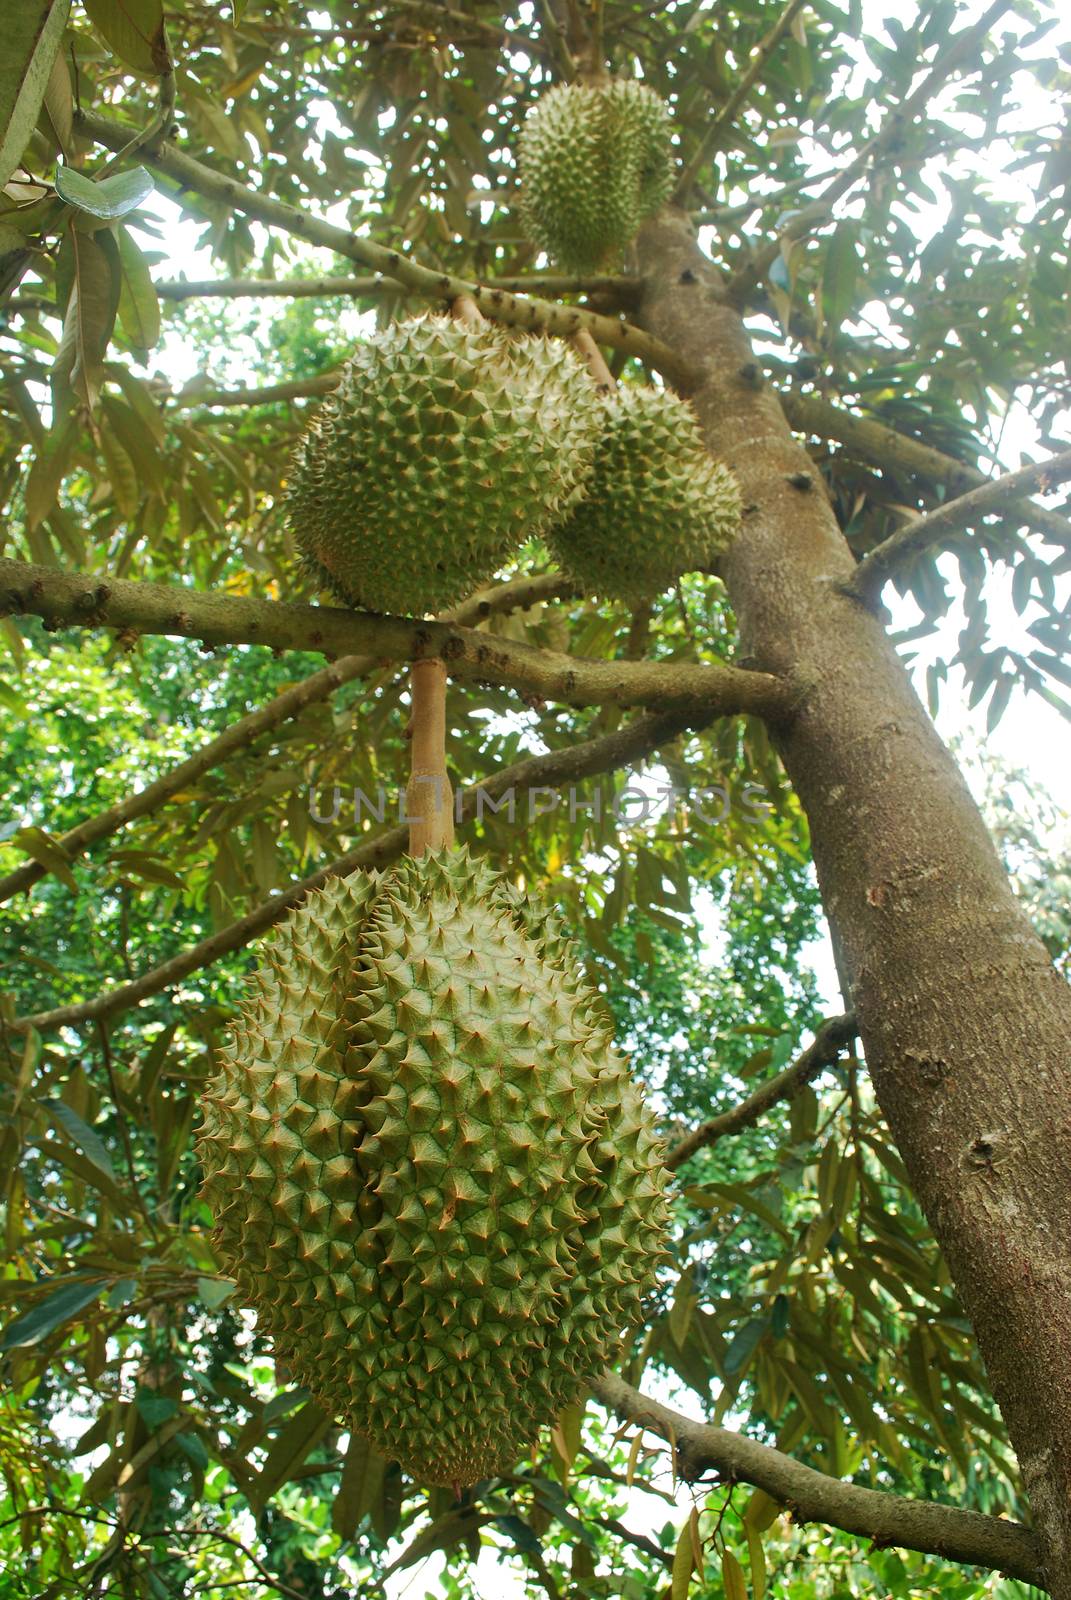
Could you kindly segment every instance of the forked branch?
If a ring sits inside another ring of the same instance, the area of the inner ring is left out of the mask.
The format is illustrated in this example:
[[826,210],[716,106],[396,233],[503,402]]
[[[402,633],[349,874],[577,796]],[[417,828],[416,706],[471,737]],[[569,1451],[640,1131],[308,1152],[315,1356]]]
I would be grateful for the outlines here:
[[[840,443],[859,458],[883,470],[907,471],[957,491],[993,482],[981,470],[893,428],[875,418],[856,415],[837,406],[818,395],[783,389],[777,395],[787,419],[795,430]],[[1064,547],[1071,547],[1071,524],[1065,516],[1025,498],[1017,507],[1022,520]]]
[[444,622],[276,602],[184,587],[105,578],[102,574],[71,573],[0,558],[0,612],[41,615],[48,627],[117,628],[130,637],[143,633],[196,638],[210,645],[261,644],[276,650],[318,650],[332,658],[360,651],[385,662],[442,658],[454,679],[512,687],[524,695],[575,706],[618,705],[718,714],[742,712],[777,720],[789,715],[794,697],[787,682],[768,674],[722,664],[611,661],[569,656]]
[[1039,490],[1043,492],[1071,477],[1071,449],[1045,460],[1000,476],[911,521],[869,552],[860,563],[846,589],[869,604],[877,598],[886,580],[898,570],[908,565],[923,551],[946,542],[950,536],[981,521],[984,517],[1003,513],[1026,495]]
[[615,1414],[655,1433],[672,1445],[678,1470],[687,1482],[711,1473],[728,1482],[742,1481],[755,1485],[791,1512],[794,1520],[819,1522],[873,1541],[880,1547],[896,1546],[986,1568],[1036,1584],[1044,1584],[1038,1548],[1033,1533],[1023,1525],[973,1511],[878,1491],[828,1476],[768,1446],[724,1428],[698,1423],[637,1391],[613,1373],[607,1373],[592,1386],[595,1396]]
[[788,1066],[767,1081],[739,1104],[701,1124],[672,1147],[665,1158],[666,1167],[674,1171],[700,1149],[716,1143],[720,1138],[736,1134],[757,1122],[774,1104],[790,1099],[826,1067],[833,1064],[857,1035],[857,1023],[853,1014],[845,1014],[827,1020],[819,1027],[811,1044]]

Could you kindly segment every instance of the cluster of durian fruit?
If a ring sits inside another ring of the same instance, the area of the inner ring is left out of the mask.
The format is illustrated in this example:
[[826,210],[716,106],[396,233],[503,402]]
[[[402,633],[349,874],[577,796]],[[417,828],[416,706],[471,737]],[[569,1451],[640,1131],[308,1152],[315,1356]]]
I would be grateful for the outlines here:
[[[244,1013],[205,1093],[198,1147],[219,1257],[259,1316],[289,1374],[421,1482],[461,1487],[511,1469],[539,1429],[576,1400],[639,1324],[667,1247],[666,1172],[652,1119],[613,1044],[608,1018],[552,912],[463,850],[435,849],[384,871],[331,879],[290,913],[266,942]],[[636,601],[661,592],[683,571],[706,565],[735,529],[739,504],[733,477],[705,453],[693,412],[673,394],[631,384],[605,391],[572,346],[477,321],[430,314],[390,325],[360,347],[301,445],[290,489],[290,513],[309,568],[351,606],[421,613],[450,604],[482,583],[529,538],[539,534],[587,591]],[[530,229],[541,246],[578,271],[610,261],[668,189],[669,138],[666,108],[641,84],[613,83],[551,90],[526,128],[521,159]]]
[[[299,447],[288,487],[289,519],[306,565],[317,580],[349,606],[380,612],[423,613],[451,605],[485,582],[532,537],[543,537],[560,565],[586,593],[640,604],[666,590],[686,571],[708,568],[738,526],[741,502],[733,475],[706,452],[693,410],[673,392],[628,383],[605,390],[570,344],[487,323],[427,314],[391,324],[359,347]],[[539,102],[523,131],[520,152],[522,214],[535,242],[571,270],[592,271],[619,256],[639,225],[664,200],[671,182],[669,114],[664,104],[646,84],[612,80],[556,86]]]

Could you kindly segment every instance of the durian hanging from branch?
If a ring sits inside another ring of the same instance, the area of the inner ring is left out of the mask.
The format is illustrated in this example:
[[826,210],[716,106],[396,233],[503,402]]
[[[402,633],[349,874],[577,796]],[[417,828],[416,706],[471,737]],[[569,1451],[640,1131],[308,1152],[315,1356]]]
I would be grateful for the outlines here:
[[521,218],[530,238],[566,272],[584,274],[619,265],[625,249],[643,222],[669,197],[673,183],[670,109],[648,85],[631,79],[607,78],[556,85],[540,98],[522,128],[518,150]]
[[371,611],[422,614],[453,604],[488,580],[523,544],[563,513],[589,474],[602,421],[597,392],[582,363],[565,343],[539,335],[518,335],[468,312],[460,317],[428,314],[391,324],[360,345],[300,444],[288,491],[288,517],[309,570],[347,605]]
[[[651,1121],[553,915],[464,850],[449,850],[448,790],[438,785],[411,837],[415,854],[382,875],[355,873],[312,893],[265,942],[249,1005],[205,1097],[199,1149],[218,1253],[296,1380],[421,1482],[459,1487],[513,1468],[542,1425],[551,1422],[615,1356],[624,1331],[643,1320],[642,1304],[665,1250],[665,1171]],[[444,678],[440,663],[417,663],[413,680],[413,779],[441,776]]]
[[709,456],[692,406],[671,391],[632,383],[615,384],[589,334],[575,336],[599,388],[604,421],[591,475],[572,509],[548,529],[546,539],[559,564],[589,594],[640,604],[666,591],[687,571],[707,570],[740,526],[740,492],[731,470]]

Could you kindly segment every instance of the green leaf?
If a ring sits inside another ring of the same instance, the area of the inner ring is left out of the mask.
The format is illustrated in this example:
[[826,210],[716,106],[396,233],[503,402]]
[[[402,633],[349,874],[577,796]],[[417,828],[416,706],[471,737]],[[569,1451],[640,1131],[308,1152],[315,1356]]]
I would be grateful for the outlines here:
[[[452,1510],[437,1518],[427,1527],[419,1531],[386,1571],[392,1573],[410,1566],[441,1549],[447,1549],[458,1543],[483,1524],[491,1521],[491,1517],[480,1517],[474,1507],[466,1506],[456,1510]],[[534,1534],[516,1517],[508,1516],[493,1519],[502,1530],[513,1538],[519,1548],[524,1548],[513,1524],[524,1530],[530,1540],[534,1540]]]
[[166,38],[162,0],[83,0],[84,7],[93,24],[122,61],[139,72],[160,75],[170,70],[172,64]]
[[61,843],[45,830],[35,826],[18,829],[11,842],[23,849],[32,859],[56,876],[71,890],[77,892],[77,884],[70,869],[72,859]]
[[386,1463],[361,1435],[355,1431],[351,1433],[340,1482],[332,1510],[332,1529],[342,1540],[351,1540],[364,1517],[369,1513],[381,1489]]
[[837,227],[827,249],[823,272],[821,294],[822,313],[829,332],[835,333],[851,309],[854,302],[860,264],[857,248],[857,228],[853,222],[840,222]]
[[272,1444],[261,1472],[254,1480],[250,1490],[250,1500],[258,1512],[304,1461],[313,1448],[319,1443],[332,1425],[332,1419],[315,1400],[309,1400],[287,1423]]
[[150,1389],[139,1387],[135,1396],[135,1405],[150,1432],[153,1432],[176,1414],[178,1407],[177,1401],[170,1397],[161,1395]]
[[46,1138],[42,1138],[37,1141],[38,1148],[43,1154],[59,1163],[80,1180],[90,1185],[106,1198],[121,1216],[132,1215],[131,1201],[114,1178],[110,1178],[106,1173],[78,1149]]
[[37,1344],[99,1297],[105,1286],[101,1280],[88,1281],[80,1279],[55,1290],[9,1324],[0,1337],[0,1350],[30,1347]]
[[60,1101],[53,1100],[42,1103],[55,1121],[101,1172],[114,1181],[115,1172],[106,1148],[96,1131],[91,1127],[67,1105]]
[[160,314],[159,301],[146,259],[127,229],[119,225],[116,231],[119,255],[120,275],[120,290],[118,310],[119,321],[132,346],[139,351],[146,352],[158,343],[160,331]]
[[209,1463],[209,1454],[204,1444],[199,1436],[193,1433],[179,1432],[173,1436],[173,1441],[183,1452],[197,1471],[204,1471]]
[[752,1354],[769,1327],[769,1319],[764,1317],[750,1319],[736,1333],[731,1341],[723,1359],[724,1372],[728,1375],[732,1375],[743,1369]]
[[721,1566],[721,1574],[726,1600],[747,1600],[747,1585],[743,1570],[737,1558],[732,1551],[726,1550],[722,1553]]
[[116,221],[137,208],[153,191],[153,182],[147,170],[141,166],[97,180],[91,179],[72,166],[62,165],[57,169],[55,183],[56,191],[64,201],[78,211],[104,221]]
[[231,1280],[200,1277],[197,1280],[197,1289],[198,1295],[204,1305],[211,1310],[217,1309],[233,1295],[236,1286]]
[[53,395],[58,410],[65,411],[67,398],[70,391],[92,411],[103,379],[103,360],[114,324],[119,298],[118,250],[114,238],[106,230],[100,237],[72,228],[68,235],[73,276],[65,314],[63,332],[52,370]]
[[0,189],[6,184],[20,162],[32,135],[46,92],[65,28],[71,0],[19,0],[18,4],[5,8],[3,50],[0,55]]
[[543,1551],[542,1543],[527,1523],[517,1515],[506,1514],[494,1518],[494,1525],[508,1536],[521,1554],[542,1557]]

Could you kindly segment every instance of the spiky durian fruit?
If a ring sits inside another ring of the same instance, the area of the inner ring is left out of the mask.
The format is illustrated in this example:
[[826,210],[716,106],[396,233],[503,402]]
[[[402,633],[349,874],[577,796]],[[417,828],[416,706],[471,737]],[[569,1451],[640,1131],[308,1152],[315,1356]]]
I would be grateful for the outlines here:
[[518,147],[522,219],[531,239],[567,272],[588,273],[619,262],[625,248],[643,221],[667,199],[672,186],[671,128],[669,108],[649,86],[634,80],[610,79],[602,83],[572,83],[553,87],[539,100],[523,126]]
[[640,603],[661,593],[684,572],[703,567],[728,543],[740,520],[740,495],[734,476],[706,452],[692,408],[673,392],[623,384],[602,398],[607,422],[586,496],[563,520],[547,531],[547,539],[560,564],[589,593]]
[[294,911],[266,944],[252,999],[205,1097],[199,1149],[220,1255],[269,1330],[292,1375],[422,1482],[463,1485],[511,1467],[542,1423],[553,1419],[613,1355],[624,1329],[641,1319],[641,1302],[664,1248],[664,1172],[652,1124],[552,918],[525,904],[489,869],[461,850],[407,860],[383,874],[332,879]]
[[542,336],[511,334],[506,328],[430,314],[392,324],[358,347],[298,448],[288,492],[288,516],[298,544],[315,575],[346,603],[369,610],[422,613],[454,603],[486,580],[527,538],[538,533],[569,504],[589,473],[600,423],[597,388],[572,348]]

